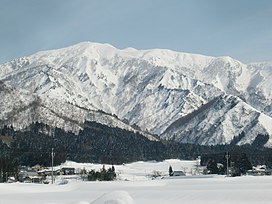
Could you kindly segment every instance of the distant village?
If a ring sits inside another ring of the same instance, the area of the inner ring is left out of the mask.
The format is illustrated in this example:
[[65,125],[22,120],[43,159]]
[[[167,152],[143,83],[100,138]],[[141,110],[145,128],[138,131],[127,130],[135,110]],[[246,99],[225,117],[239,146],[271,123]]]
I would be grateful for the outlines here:
[[[0,182],[12,183],[15,182],[45,184],[55,183],[57,180],[59,184],[66,184],[69,179],[73,179],[87,181],[109,181],[118,179],[118,175],[121,172],[117,173],[113,164],[110,168],[106,169],[104,164],[99,171],[91,170],[87,170],[84,168],[76,168],[71,166],[49,167],[44,167],[40,165],[36,165],[32,167],[24,166],[20,167],[16,176],[11,176],[6,172],[1,172]],[[195,167],[189,170],[185,168],[181,169],[174,169],[169,165],[168,174],[166,175],[155,169],[151,174],[147,174],[146,176],[152,178],[152,179],[159,178],[163,179],[168,177],[170,178],[174,178],[190,176],[209,176],[213,175],[206,166],[200,166],[200,160],[196,160],[196,163]],[[250,176],[268,176],[272,175],[272,170],[265,165],[259,165],[247,171],[245,175]],[[230,166],[227,173],[226,171],[226,176],[236,176],[234,168]],[[217,167],[221,168],[223,164],[217,163]]]
[[15,182],[32,183],[36,183],[45,184],[54,183],[57,179],[63,182],[68,179],[84,180],[88,181],[97,180],[101,181],[104,180],[115,180],[116,176],[114,165],[107,170],[103,164],[102,168],[98,171],[92,170],[87,172],[85,169],[70,167],[58,167],[60,168],[54,167],[46,168],[39,165],[36,165],[32,167],[23,166],[19,167],[18,175],[14,176],[9,176],[8,172],[1,172],[0,182],[4,182],[11,183]]

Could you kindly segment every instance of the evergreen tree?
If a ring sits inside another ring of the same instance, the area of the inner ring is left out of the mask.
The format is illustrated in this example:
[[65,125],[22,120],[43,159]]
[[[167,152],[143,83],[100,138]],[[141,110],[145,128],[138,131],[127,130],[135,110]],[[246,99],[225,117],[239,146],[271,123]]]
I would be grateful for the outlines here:
[[169,176],[173,176],[173,171],[172,166],[169,166]]
[[213,159],[211,159],[208,163],[207,165],[207,169],[210,175],[211,174],[218,174],[219,172],[219,170],[217,166],[217,162]]

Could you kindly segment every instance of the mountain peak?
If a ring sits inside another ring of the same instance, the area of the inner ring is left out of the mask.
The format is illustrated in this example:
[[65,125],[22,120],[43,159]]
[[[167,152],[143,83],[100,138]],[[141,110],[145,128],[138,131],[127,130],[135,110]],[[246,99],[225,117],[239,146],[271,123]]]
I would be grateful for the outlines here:
[[[88,42],[83,42],[66,48],[41,52],[0,65],[0,80],[13,87],[20,88],[40,97],[42,106],[40,115],[46,118],[46,114],[52,115],[48,123],[56,124],[60,127],[67,128],[65,124],[65,118],[69,118],[69,124],[74,123],[73,129],[81,128],[84,121],[91,118],[99,118],[90,115],[92,111],[97,112],[101,111],[105,114],[99,117],[101,122],[106,115],[114,115],[119,119],[125,122],[127,126],[137,127],[147,132],[160,135],[173,124],[183,118],[191,117],[196,118],[199,112],[207,106],[213,104],[207,113],[199,116],[199,121],[194,120],[187,127],[187,131],[193,131],[197,123],[196,135],[205,132],[202,141],[213,144],[225,141],[230,142],[233,136],[240,133],[243,125],[248,127],[247,133],[252,129],[255,123],[260,125],[254,129],[254,134],[271,131],[267,128],[263,128],[264,120],[258,121],[257,116],[261,112],[270,118],[272,114],[271,69],[259,69],[258,65],[246,65],[229,57],[213,57],[179,52],[163,49],[137,50],[133,48],[118,49],[108,44],[104,44]],[[226,117],[226,123],[218,133],[205,131],[206,123],[197,124],[202,121],[215,121]],[[231,100],[227,97],[218,101],[218,105],[211,103],[223,94],[230,96],[235,96],[241,99],[243,103],[239,102],[240,106],[235,108],[236,100]],[[189,135],[178,128],[178,135]],[[236,111],[244,115],[244,118],[236,117]],[[227,119],[230,116],[236,120],[234,124]],[[249,111],[254,119],[242,111]],[[210,120],[201,117],[206,117],[209,113]],[[218,114],[220,109],[225,110],[220,112],[220,118]],[[217,134],[221,131],[222,135]]]

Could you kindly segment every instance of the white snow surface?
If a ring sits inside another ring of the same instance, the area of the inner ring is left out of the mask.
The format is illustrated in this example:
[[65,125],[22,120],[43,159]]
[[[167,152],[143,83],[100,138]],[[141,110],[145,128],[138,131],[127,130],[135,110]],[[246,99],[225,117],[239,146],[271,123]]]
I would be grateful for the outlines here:
[[[243,100],[233,111],[229,104],[224,105],[229,108],[219,112],[212,110],[208,114],[211,118],[203,120],[198,129],[199,133],[220,120],[220,125],[214,133],[200,139],[189,137],[185,138],[180,137],[176,140],[202,144],[216,144],[229,143],[233,137],[237,136],[243,131],[250,132],[250,124],[258,123],[252,132],[258,134],[268,134],[272,139],[272,130],[266,124],[270,124],[272,113],[272,63],[258,63],[246,65],[229,57],[214,57],[178,52],[162,49],[140,50],[129,48],[121,50],[107,44],[84,42],[69,47],[56,50],[39,52],[30,56],[20,58],[4,64],[0,65],[0,80],[11,86],[39,97],[42,107],[38,107],[35,111],[36,120],[77,133],[82,127],[82,123],[90,118],[90,112],[101,110],[109,114],[117,116],[120,121],[102,113],[97,117],[92,117],[93,120],[102,121],[107,125],[130,129],[129,126],[136,125],[146,132],[159,135],[164,135],[171,125],[183,117],[187,116],[221,95],[236,96]],[[11,121],[2,116],[0,120],[10,123],[17,129],[27,125],[23,119],[28,112],[24,111],[16,119]],[[244,114],[244,110],[250,113],[261,113],[267,115],[263,120],[252,119],[251,115]],[[242,143],[252,143],[253,135],[244,139]],[[3,105],[2,110],[15,112],[9,109],[12,105],[8,104],[6,109]],[[184,135],[185,131],[178,129],[176,135]],[[271,138],[266,145],[271,146]],[[223,102],[228,104],[230,99]],[[193,128],[192,124],[187,126]],[[125,125],[122,121],[127,121]],[[68,116],[69,121],[65,120]]]
[[[210,204],[230,204],[228,203],[251,204],[261,203],[264,204],[271,204],[272,176],[255,177],[251,176],[235,177],[235,178],[220,176],[190,176],[174,177],[170,179],[166,175],[164,179],[158,178],[153,180],[146,176],[141,179],[133,179],[147,171],[156,170],[156,171],[167,172],[170,164],[174,170],[181,170],[185,168],[194,167],[195,161],[166,160],[162,162],[139,162],[128,164],[115,166],[116,170],[122,174],[127,175],[125,180],[119,177],[118,181],[104,182],[85,182],[78,180],[70,180],[66,185],[17,183],[8,184],[0,183],[0,202],[4,204],[38,204],[36,203],[45,204],[148,204],[152,203],[163,204],[178,204],[182,203],[201,204],[205,203]],[[72,162],[66,162],[64,165],[79,167],[101,168],[101,164],[79,164]]]
[[92,204],[133,204],[134,202],[132,198],[131,197],[128,192],[124,191],[113,191],[109,193],[107,193],[103,195],[99,198],[91,203]]

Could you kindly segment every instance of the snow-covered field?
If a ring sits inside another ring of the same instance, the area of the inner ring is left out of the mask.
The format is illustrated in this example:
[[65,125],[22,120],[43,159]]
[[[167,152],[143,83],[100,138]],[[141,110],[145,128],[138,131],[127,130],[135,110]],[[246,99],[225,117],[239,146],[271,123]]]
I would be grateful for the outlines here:
[[[118,181],[106,182],[85,182],[75,179],[69,180],[68,184],[64,185],[50,184],[46,185],[40,184],[12,183],[13,184],[0,184],[0,204],[24,204],[85,204],[89,203],[94,204],[128,204],[132,203],[137,204],[148,204],[152,203],[161,204],[173,203],[178,204],[182,203],[191,204],[213,204],[258,203],[272,203],[272,176],[256,177],[247,176],[232,178],[228,178],[221,176],[212,176],[208,177],[194,176],[179,177],[169,179],[166,175],[163,179],[159,178],[153,180],[148,176],[155,170],[161,172],[161,174],[167,174],[169,165],[175,170],[184,170],[189,174],[197,162],[194,161],[167,160],[163,162],[138,162],[130,164],[115,166],[118,177]],[[77,168],[98,169],[102,167],[101,165],[89,164],[78,164],[71,162],[67,162],[62,166],[73,166]]]

